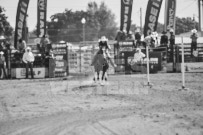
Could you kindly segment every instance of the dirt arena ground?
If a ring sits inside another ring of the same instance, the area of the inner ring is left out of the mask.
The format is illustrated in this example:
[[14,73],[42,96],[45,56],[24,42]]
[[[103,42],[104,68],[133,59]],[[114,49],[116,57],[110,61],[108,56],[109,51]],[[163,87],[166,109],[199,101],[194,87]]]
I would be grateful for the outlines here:
[[186,73],[186,86],[189,90],[181,90],[181,73],[174,74],[170,74],[151,74],[150,77],[153,88],[146,86],[146,75],[139,74],[135,75],[115,75],[109,76],[109,81],[107,85],[103,86],[97,86],[91,85],[91,77],[86,77],[68,78],[67,80],[53,79],[15,80],[0,80],[0,135],[203,135],[203,73]]

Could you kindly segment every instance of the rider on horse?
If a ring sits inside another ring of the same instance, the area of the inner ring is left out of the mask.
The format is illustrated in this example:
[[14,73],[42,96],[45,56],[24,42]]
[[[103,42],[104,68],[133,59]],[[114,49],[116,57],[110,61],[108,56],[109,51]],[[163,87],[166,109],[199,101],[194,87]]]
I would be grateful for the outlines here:
[[[109,40],[104,36],[102,36],[100,40],[99,38],[99,49],[95,56],[99,54],[103,55],[105,59],[111,60],[110,61],[110,62],[115,68],[116,66],[111,59],[111,57],[109,51],[111,49],[107,42]],[[93,64],[96,58],[94,57],[92,62]]]
[[[107,42],[109,40],[104,36],[102,36],[100,40],[99,38],[99,49],[98,51],[94,57],[92,61],[92,64],[90,64],[95,66],[95,62],[97,61],[99,55],[102,55],[103,61],[101,63],[102,65],[99,64],[99,65],[96,65],[95,70],[96,73],[97,71],[97,76],[100,76],[98,75],[100,71],[103,71],[102,79],[103,81],[106,72],[109,67],[107,60],[111,61],[109,62],[113,65],[114,69],[116,66],[113,62],[109,53],[110,47]],[[105,79],[106,80],[107,80],[106,76]],[[96,78],[99,79],[99,77]],[[96,66],[100,66],[98,67]],[[101,69],[100,67],[101,66]],[[95,81],[95,78],[94,79]]]

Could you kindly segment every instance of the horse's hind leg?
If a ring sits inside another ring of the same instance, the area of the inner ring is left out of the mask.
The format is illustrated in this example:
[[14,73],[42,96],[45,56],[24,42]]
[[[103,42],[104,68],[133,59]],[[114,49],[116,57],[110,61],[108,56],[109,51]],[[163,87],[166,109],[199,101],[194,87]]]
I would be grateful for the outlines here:
[[98,74],[98,73],[99,72],[95,71],[93,81],[95,82],[99,80],[98,77],[99,79]]
[[104,79],[105,75],[106,72],[104,70],[102,73],[102,81]]
[[100,72],[97,72],[97,79],[99,82],[99,78]]

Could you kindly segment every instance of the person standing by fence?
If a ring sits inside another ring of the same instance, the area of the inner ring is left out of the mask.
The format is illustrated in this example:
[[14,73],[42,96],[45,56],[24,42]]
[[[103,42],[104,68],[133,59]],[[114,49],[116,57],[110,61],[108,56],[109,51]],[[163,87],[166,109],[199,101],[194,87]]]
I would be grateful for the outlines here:
[[169,46],[170,50],[170,56],[169,61],[172,62],[173,62],[174,55],[173,57],[174,53],[174,51],[175,39],[174,30],[172,29],[170,29],[170,37],[169,42],[170,42]]
[[190,35],[191,41],[191,58],[194,54],[195,57],[197,54],[196,52],[197,48],[197,40],[198,38],[197,31],[198,30],[194,29],[191,31],[192,33],[191,37]]
[[140,30],[137,29],[135,32],[135,37],[136,43],[136,47],[140,47],[141,45],[141,35]]
[[33,63],[35,59],[35,58],[32,52],[31,53],[31,48],[29,47],[27,47],[25,52],[23,56],[23,61],[26,65],[26,80],[28,77],[28,69],[30,66],[31,78],[33,79],[34,78],[33,71]]
[[47,36],[48,35],[43,35],[43,36],[40,41],[40,45],[41,49],[42,52],[40,53],[45,54],[47,51],[48,53],[48,44],[50,44],[50,42]]
[[164,31],[163,30],[160,42],[160,46],[167,47],[168,47],[168,36],[166,35],[167,33],[168,32]]
[[19,52],[24,53],[27,46],[25,40],[19,39],[19,41],[18,48]]
[[5,68],[5,61],[4,52],[2,50],[0,53],[0,70],[3,70],[4,76],[4,78],[7,78],[7,76]]

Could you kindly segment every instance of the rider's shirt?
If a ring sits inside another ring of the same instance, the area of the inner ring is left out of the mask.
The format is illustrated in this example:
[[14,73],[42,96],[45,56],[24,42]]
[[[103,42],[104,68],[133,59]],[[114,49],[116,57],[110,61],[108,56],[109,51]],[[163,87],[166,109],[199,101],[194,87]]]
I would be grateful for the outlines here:
[[99,48],[102,49],[102,48],[106,49],[110,49],[106,41],[104,42],[100,41],[99,44]]
[[110,49],[106,41],[104,42],[100,41],[99,44],[99,54],[103,54],[103,48],[106,52],[109,48]]

